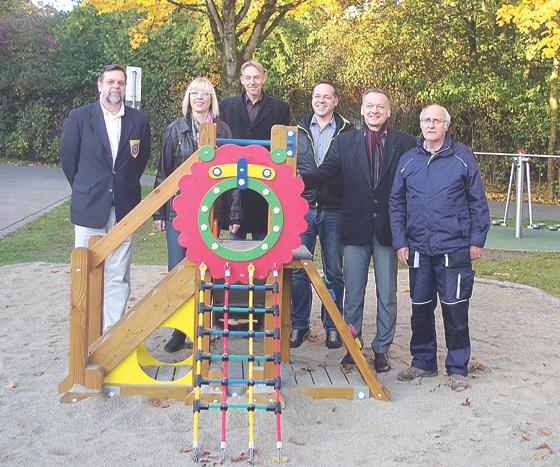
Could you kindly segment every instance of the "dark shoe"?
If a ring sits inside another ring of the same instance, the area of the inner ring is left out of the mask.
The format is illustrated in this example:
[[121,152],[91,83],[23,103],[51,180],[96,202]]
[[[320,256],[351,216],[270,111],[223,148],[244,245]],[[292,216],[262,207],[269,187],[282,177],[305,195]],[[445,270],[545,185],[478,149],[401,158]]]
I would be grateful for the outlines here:
[[341,347],[342,346],[342,342],[339,334],[337,330],[332,329],[326,331],[326,338],[325,343],[327,348],[330,349],[336,349]]
[[434,377],[438,374],[437,370],[431,371],[425,370],[411,366],[400,372],[396,378],[400,381],[412,381],[418,378],[425,377]]
[[352,365],[355,365],[355,363],[352,357],[348,351],[345,356],[343,358],[340,363],[340,365],[344,367],[348,367]]
[[176,329],[175,329],[170,340],[166,344],[164,348],[165,351],[171,353],[176,352],[180,350],[186,346],[186,335],[182,332]]
[[304,340],[308,337],[310,333],[310,329],[304,330],[296,329],[292,329],[290,337],[290,348],[297,348],[301,346]]
[[376,372],[379,373],[387,372],[391,369],[391,365],[387,355],[387,353],[374,353],[374,367]]

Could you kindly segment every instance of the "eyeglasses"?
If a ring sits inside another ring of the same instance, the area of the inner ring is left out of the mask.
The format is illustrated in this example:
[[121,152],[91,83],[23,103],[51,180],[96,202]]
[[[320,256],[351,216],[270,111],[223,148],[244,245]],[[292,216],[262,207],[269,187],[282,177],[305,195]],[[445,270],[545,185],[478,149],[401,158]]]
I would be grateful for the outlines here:
[[445,123],[445,120],[443,120],[436,118],[424,118],[420,120],[422,121],[421,122],[428,125],[433,123],[436,126],[438,126]]
[[105,84],[106,84],[109,86],[118,85],[119,87],[123,87],[127,84],[126,83],[124,80],[120,80],[109,79],[105,80]]
[[189,93],[191,96],[200,97],[210,97],[211,95],[211,93],[210,92],[200,91],[192,91]]

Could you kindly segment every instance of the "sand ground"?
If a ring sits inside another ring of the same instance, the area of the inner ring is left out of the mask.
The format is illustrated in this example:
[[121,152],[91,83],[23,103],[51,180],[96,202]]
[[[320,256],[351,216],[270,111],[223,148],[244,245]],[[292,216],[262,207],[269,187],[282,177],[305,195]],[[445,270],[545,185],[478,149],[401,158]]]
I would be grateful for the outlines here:
[[[406,272],[399,272],[399,314],[397,332],[390,354],[394,370],[379,376],[379,381],[391,391],[390,403],[377,401],[313,400],[290,388],[285,392],[287,403],[282,418],[284,452],[293,466],[377,465],[480,466],[560,466],[560,302],[530,288],[503,286],[490,282],[477,282],[471,306],[470,324],[473,355],[470,376],[471,388],[464,393],[451,392],[445,374],[411,383],[397,382],[397,371],[409,365],[410,305]],[[69,265],[26,264],[0,267],[0,435],[0,465],[71,465],[150,466],[190,464],[190,455],[180,451],[192,441],[192,408],[176,401],[155,408],[145,397],[101,399],[90,398],[75,404],[60,404],[56,385],[67,373],[68,337]],[[297,365],[307,358],[341,359],[344,350],[326,351],[315,298],[312,324],[313,338],[292,354]],[[256,465],[270,465],[275,452],[274,424],[270,413],[256,413]],[[245,451],[248,437],[246,412],[229,412],[228,454],[233,457]],[[165,272],[164,267],[132,267],[133,290],[132,303],[140,298]],[[201,416],[201,445],[215,455],[219,450],[219,415],[212,411]],[[365,338],[370,341],[374,332],[374,287],[371,283],[366,299]],[[440,370],[445,356],[441,319],[438,315]]]

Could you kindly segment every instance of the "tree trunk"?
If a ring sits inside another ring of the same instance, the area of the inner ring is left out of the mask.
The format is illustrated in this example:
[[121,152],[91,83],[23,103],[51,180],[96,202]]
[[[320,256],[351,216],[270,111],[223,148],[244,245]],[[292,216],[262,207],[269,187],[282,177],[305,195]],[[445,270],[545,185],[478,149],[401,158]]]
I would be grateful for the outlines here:
[[222,38],[222,54],[223,59],[222,66],[222,97],[228,97],[237,93],[240,87],[239,74],[239,69],[241,65],[237,51],[238,45],[238,41],[236,33],[235,1],[229,0],[224,0],[222,5],[222,23],[223,27]]
[[[558,119],[558,76],[560,65],[560,61],[557,55],[553,60],[553,64],[550,79],[550,95],[549,99],[550,111],[550,133],[549,138],[548,153],[552,155],[556,153],[557,143]],[[548,159],[547,174],[548,197],[553,200],[556,196],[557,186],[556,188],[557,182],[555,170],[555,159]]]

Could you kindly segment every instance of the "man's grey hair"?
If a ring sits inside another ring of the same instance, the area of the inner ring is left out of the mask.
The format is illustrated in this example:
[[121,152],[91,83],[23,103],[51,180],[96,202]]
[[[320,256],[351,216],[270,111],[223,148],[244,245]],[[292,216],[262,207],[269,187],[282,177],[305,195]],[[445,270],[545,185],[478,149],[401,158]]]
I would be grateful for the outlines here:
[[435,103],[424,107],[421,111],[419,119],[421,123],[422,121],[426,111],[431,107],[436,105],[443,108],[444,109],[445,117],[445,125],[446,131],[449,127],[451,122],[451,118],[449,113],[445,107]]
[[264,68],[260,62],[255,61],[251,60],[244,63],[242,65],[240,69],[240,75],[242,76],[245,69],[249,67],[253,67],[257,69],[261,74],[264,78],[265,72]]
[[381,94],[385,96],[388,101],[390,106],[392,106],[392,102],[390,97],[388,93],[383,89],[374,87],[369,87],[363,92],[362,97],[362,102],[364,101],[363,100],[368,94],[373,93]]

